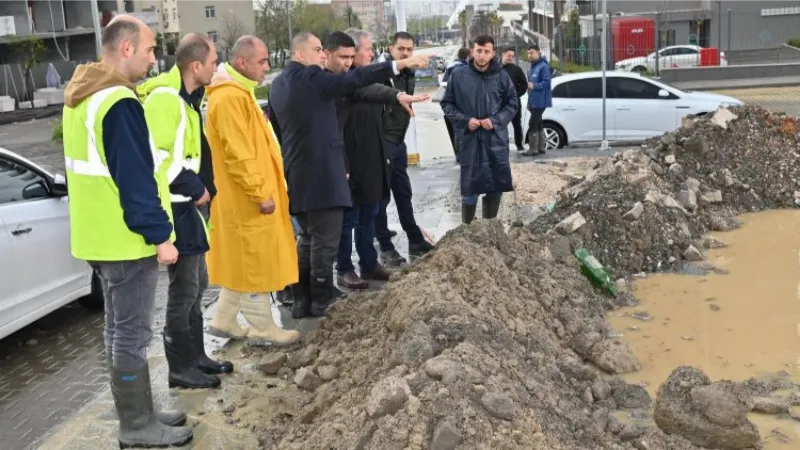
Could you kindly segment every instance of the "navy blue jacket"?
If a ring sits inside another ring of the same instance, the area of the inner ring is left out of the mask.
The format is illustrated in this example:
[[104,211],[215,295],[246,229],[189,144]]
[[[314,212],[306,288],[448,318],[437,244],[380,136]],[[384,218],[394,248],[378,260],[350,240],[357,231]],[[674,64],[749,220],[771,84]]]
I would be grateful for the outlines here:
[[[210,151],[208,151],[208,144],[202,129],[202,118],[201,121],[201,160],[200,173],[196,173],[188,169],[184,168],[170,185],[170,193],[190,197],[193,201],[189,202],[172,202],[173,221],[176,237],[175,245],[181,255],[187,256],[206,253],[209,249],[209,245],[206,233],[205,222],[201,219],[199,211],[193,202],[199,200],[207,189],[210,195],[216,195],[216,190],[213,184],[213,172]],[[202,87],[189,95],[182,82],[180,95],[196,112],[200,117],[200,103],[205,93]]]
[[[467,66],[453,72],[441,104],[446,116],[452,123],[460,154],[461,176],[461,192],[463,196],[514,191],[513,187],[509,159],[509,146],[508,125],[516,114],[519,102],[513,83],[508,75],[496,60],[492,60],[486,72],[477,72],[470,59]],[[468,129],[468,123],[471,118],[481,119],[490,118],[494,129],[486,130],[479,128],[473,132]]]
[[162,208],[157,184],[153,175],[155,169],[153,156],[149,141],[149,134],[142,105],[137,99],[125,98],[115,103],[103,118],[103,144],[110,174],[118,190],[125,223],[131,231],[141,235],[147,244],[158,245],[169,241],[172,229],[167,212]]
[[385,81],[394,75],[391,62],[374,64],[344,73],[330,73],[317,66],[305,66],[296,62],[290,62],[273,82],[269,93],[270,119],[276,121],[280,132],[291,214],[297,214],[322,209],[352,206],[351,192],[348,184],[344,145],[337,117],[336,99],[346,96],[361,87]]
[[541,57],[539,61],[531,66],[528,72],[528,81],[534,84],[533,89],[528,89],[528,109],[544,109],[552,107],[551,74],[551,69],[545,57]]

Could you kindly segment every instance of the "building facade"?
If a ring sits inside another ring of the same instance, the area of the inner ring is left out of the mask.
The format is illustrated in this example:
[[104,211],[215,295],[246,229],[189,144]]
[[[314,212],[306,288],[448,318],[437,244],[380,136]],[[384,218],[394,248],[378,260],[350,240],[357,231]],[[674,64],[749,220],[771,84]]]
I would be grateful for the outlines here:
[[331,4],[337,15],[346,16],[348,8],[359,18],[363,28],[372,31],[381,28],[380,24],[386,21],[386,12],[383,0],[332,0]]

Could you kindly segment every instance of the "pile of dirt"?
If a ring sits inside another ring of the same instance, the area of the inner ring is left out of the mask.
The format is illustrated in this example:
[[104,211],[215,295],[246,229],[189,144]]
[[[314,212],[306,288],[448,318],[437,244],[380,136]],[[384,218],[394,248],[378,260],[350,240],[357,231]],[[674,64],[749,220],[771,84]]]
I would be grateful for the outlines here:
[[639,149],[625,151],[599,165],[596,171],[563,191],[552,213],[541,217],[528,226],[539,233],[555,231],[568,235],[573,247],[587,247],[615,276],[624,277],[643,272],[678,271],[689,268],[712,269],[703,263],[703,250],[724,245],[719,240],[704,238],[709,232],[730,230],[740,225],[735,216],[742,213],[769,209],[793,207],[800,204],[800,149],[796,119],[751,106],[720,110],[703,118],[689,120],[675,132],[648,141]]
[[350,298],[337,305],[318,331],[306,335],[303,345],[287,352],[275,351],[263,357],[259,368],[280,378],[259,395],[267,400],[226,398],[226,402],[247,404],[235,417],[236,426],[253,429],[264,448],[273,449],[506,449],[694,449],[684,438],[666,435],[653,426],[649,411],[654,402],[645,389],[601,372],[620,373],[639,369],[639,362],[626,346],[608,339],[609,328],[604,318],[606,310],[631,301],[630,297],[608,298],[595,291],[581,274],[566,238],[539,236],[523,228],[514,228],[508,235],[498,221],[480,221],[447,234],[434,251],[391,281],[381,292]]

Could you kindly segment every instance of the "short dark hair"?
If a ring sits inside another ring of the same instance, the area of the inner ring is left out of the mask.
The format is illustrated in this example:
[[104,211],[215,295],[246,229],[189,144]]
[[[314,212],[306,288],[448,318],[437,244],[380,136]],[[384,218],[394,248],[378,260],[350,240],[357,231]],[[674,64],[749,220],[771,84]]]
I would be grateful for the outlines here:
[[340,31],[334,31],[327,37],[323,46],[324,49],[330,51],[334,51],[342,47],[347,48],[355,48],[356,46],[355,42],[349,35],[344,32]]
[[505,47],[502,51],[503,54],[510,51],[516,54],[516,49],[513,47],[508,46],[510,47]]
[[141,28],[140,24],[132,20],[124,18],[119,18],[118,20],[114,20],[106,26],[102,33],[101,43],[104,49],[115,50],[124,40],[130,40],[134,47],[138,47],[141,34]]
[[487,44],[491,44],[493,48],[495,47],[495,43],[493,38],[491,36],[487,35],[480,35],[476,37],[474,41],[474,45],[482,46],[486,46]]
[[457,57],[459,60],[463,60],[467,59],[470,55],[471,51],[468,47],[463,47],[458,50]]
[[540,47],[536,44],[531,44],[528,46],[528,50],[536,50],[534,51],[540,52]]
[[413,44],[414,42],[415,44],[414,36],[409,33],[404,31],[400,31],[400,32],[395,33],[392,38],[392,45],[396,44],[398,40],[411,40]]
[[194,62],[200,62],[205,65],[211,51],[211,45],[210,40],[207,36],[196,33],[187,33],[178,44],[175,55],[177,65],[182,72],[188,68]]

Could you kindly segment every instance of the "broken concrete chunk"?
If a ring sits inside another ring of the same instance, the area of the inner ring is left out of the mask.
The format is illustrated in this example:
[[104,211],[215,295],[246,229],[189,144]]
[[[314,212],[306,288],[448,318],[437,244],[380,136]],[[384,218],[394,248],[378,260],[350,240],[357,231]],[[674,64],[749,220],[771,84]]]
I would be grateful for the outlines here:
[[677,198],[681,205],[688,210],[692,210],[696,209],[697,205],[697,200],[695,192],[690,190],[681,190],[678,194]]
[[338,377],[339,372],[337,366],[328,365],[325,365],[317,367],[317,373],[322,381],[330,381]]
[[310,370],[304,367],[298,370],[293,380],[296,385],[301,388],[308,391],[313,391],[322,384],[320,378]]
[[688,261],[702,261],[704,258],[703,254],[695,247],[693,245],[689,245],[683,254],[684,259]]
[[460,444],[462,437],[458,429],[455,425],[453,419],[448,418],[441,420],[434,430],[430,446],[430,450],[453,450]]
[[715,203],[719,203],[723,202],[722,193],[719,189],[714,191],[703,193],[700,198],[702,203],[707,204]]
[[633,221],[637,220],[641,216],[644,211],[644,205],[640,202],[636,202],[632,209],[631,209],[623,215],[623,218],[629,221]]
[[675,155],[670,155],[672,154],[665,156],[664,159],[665,164],[670,165],[674,164],[676,163],[676,159]]
[[425,371],[428,376],[437,380],[452,381],[457,380],[462,372],[463,372],[462,365],[458,362],[441,355],[425,361]]
[[735,427],[741,425],[746,420],[746,416],[752,408],[753,404],[752,398],[741,386],[731,382],[720,382],[714,384],[696,387],[691,390],[691,398],[697,408],[712,422],[724,427]]
[[587,223],[586,219],[582,215],[580,212],[576,212],[571,215],[560,222],[556,227],[556,231],[563,235],[567,235],[574,232]]
[[691,191],[695,193],[699,191],[701,185],[700,181],[694,178],[688,178],[688,179],[684,181],[681,185],[682,189]]
[[636,356],[626,344],[616,341],[610,340],[606,340],[597,344],[592,348],[591,359],[597,366],[606,371],[613,374],[621,374],[635,372],[641,369],[641,364]]
[[287,360],[287,354],[280,352],[282,353],[272,353],[264,356],[260,361],[257,368],[266,374],[271,375],[277,374],[279,370],[283,367]]
[[696,155],[701,156],[708,152],[708,148],[706,143],[703,139],[696,137],[692,137],[686,141],[683,145],[685,150]]
[[721,107],[717,109],[711,118],[711,122],[720,127],[724,129],[728,129],[728,123],[738,118],[737,116],[727,108]]
[[682,166],[678,163],[675,163],[669,166],[669,172],[675,176],[679,176],[683,175],[684,170]]
[[712,236],[709,236],[705,238],[704,237],[702,246],[706,249],[718,249],[727,247],[726,243]]
[[753,400],[753,411],[768,414],[779,414],[788,413],[790,406],[790,401],[786,398],[764,397],[755,397]]

